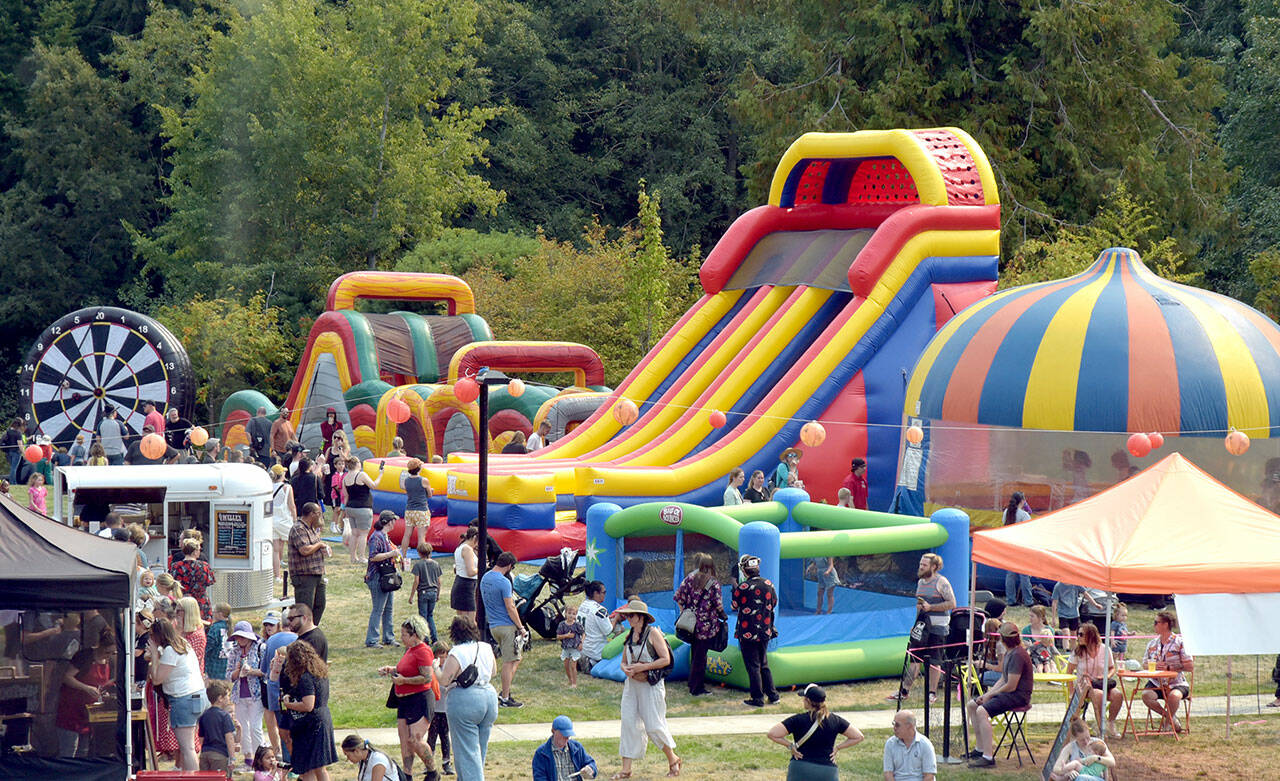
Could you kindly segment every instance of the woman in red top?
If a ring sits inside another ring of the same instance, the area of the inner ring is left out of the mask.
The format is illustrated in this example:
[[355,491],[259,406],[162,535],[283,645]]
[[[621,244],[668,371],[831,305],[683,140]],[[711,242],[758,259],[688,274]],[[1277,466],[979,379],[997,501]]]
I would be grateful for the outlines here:
[[55,724],[58,729],[59,757],[87,757],[90,745],[90,721],[88,706],[100,700],[111,679],[111,667],[110,660],[116,650],[116,636],[110,628],[103,628],[97,647],[82,649],[73,656],[64,675],[59,695]]
[[422,616],[412,615],[402,624],[400,633],[405,652],[396,667],[386,666],[379,669],[381,675],[392,677],[394,687],[387,706],[397,708],[397,724],[404,771],[412,773],[414,756],[421,758],[426,769],[424,777],[426,781],[437,781],[439,776],[435,768],[434,758],[424,739],[434,714],[434,704],[439,691],[432,669],[434,657],[429,645],[423,640],[430,637],[428,625]]
[[189,538],[182,545],[183,559],[172,563],[170,569],[172,576],[182,587],[185,594],[194,597],[199,606],[202,620],[210,620],[212,616],[210,602],[207,595],[207,589],[216,582],[216,577],[208,562],[199,558],[202,544],[199,540]]
[[853,501],[853,507],[860,509],[867,509],[868,484],[866,478],[866,461],[861,458],[854,458],[851,463],[850,472],[844,479],[842,486],[850,491]]

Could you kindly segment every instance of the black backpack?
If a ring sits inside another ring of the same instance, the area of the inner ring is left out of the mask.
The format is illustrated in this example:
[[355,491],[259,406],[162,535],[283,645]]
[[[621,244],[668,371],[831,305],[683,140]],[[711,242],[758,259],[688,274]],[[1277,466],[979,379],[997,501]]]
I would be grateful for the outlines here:
[[[410,777],[390,755],[372,748],[366,740],[365,746],[370,752],[370,758],[375,751],[384,756],[388,761],[390,765],[390,771],[384,775],[384,781],[410,781]],[[357,777],[363,777],[368,757],[358,766]]]

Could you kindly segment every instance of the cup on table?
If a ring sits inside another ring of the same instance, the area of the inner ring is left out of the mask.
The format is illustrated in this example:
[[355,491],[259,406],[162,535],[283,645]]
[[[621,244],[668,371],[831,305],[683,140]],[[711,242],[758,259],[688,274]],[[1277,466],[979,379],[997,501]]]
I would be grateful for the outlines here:
[[1157,667],[1156,668],[1157,662],[1153,659],[1147,659],[1147,669],[1150,673],[1156,671]]

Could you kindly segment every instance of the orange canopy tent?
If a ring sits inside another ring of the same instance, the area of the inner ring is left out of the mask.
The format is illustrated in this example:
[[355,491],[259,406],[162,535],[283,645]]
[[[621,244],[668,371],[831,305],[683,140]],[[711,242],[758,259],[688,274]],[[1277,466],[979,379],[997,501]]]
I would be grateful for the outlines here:
[[1220,483],[1176,452],[1141,472],[1092,497],[1037,519],[997,529],[974,532],[972,560],[1013,571],[1109,591],[1134,593],[1183,594],[1280,592],[1280,518]]

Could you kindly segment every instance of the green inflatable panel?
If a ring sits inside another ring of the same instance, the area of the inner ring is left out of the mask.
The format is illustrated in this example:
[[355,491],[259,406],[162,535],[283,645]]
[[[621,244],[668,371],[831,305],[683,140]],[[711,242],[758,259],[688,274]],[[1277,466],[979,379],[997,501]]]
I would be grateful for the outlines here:
[[[780,687],[884,677],[900,676],[908,638],[904,635],[892,637],[842,643],[787,647],[769,651],[768,660],[775,686]],[[707,678],[746,690],[749,684],[740,652],[736,645],[731,645],[723,652],[708,653]]]

